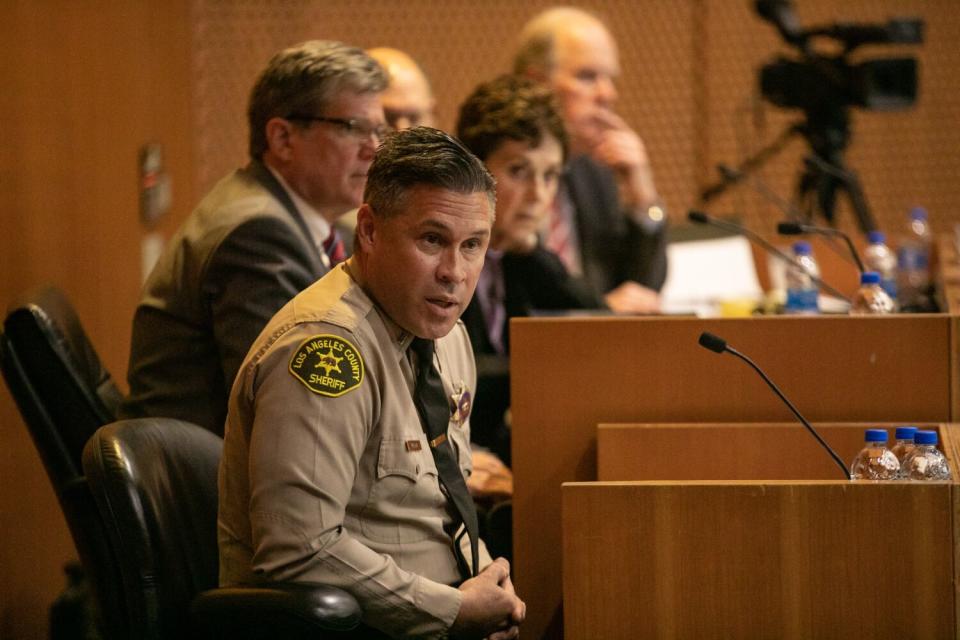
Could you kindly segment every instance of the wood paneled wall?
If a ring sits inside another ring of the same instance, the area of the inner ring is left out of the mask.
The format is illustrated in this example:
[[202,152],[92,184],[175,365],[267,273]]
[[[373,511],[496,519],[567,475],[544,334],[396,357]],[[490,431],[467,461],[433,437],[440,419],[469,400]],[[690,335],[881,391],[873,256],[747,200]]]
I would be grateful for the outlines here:
[[[177,223],[193,205],[190,109],[190,56],[189,7],[187,1],[151,2],[43,0],[39,2],[10,0],[0,10],[0,56],[3,60],[0,99],[0,231],[0,306],[5,309],[15,294],[42,283],[54,283],[66,291],[103,360],[124,387],[131,318],[140,285],[140,224],[138,220],[138,148],[149,141],[162,143],[173,182],[173,214],[163,227]],[[5,385],[0,392],[0,633],[0,638],[46,638],[46,611],[65,583],[61,566],[76,555],[50,485]]]

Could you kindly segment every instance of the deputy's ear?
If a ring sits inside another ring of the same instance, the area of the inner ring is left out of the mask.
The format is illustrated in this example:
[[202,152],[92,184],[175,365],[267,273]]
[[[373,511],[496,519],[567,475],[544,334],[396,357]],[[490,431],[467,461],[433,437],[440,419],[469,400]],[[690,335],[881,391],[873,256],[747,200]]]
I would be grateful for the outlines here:
[[294,131],[295,125],[288,120],[278,117],[274,117],[267,122],[265,130],[268,149],[271,155],[283,161],[289,161],[292,154],[292,146],[291,141]]
[[369,204],[363,203],[359,209],[357,215],[357,222],[355,234],[356,240],[364,252],[369,252],[376,241],[377,221]]

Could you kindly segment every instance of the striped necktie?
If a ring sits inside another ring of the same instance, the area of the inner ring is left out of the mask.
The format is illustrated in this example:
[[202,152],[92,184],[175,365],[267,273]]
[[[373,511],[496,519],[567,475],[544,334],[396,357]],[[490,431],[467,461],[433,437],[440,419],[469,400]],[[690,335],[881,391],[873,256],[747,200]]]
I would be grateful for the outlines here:
[[331,268],[344,261],[346,258],[345,246],[336,228],[331,227],[331,232],[323,242],[323,249],[329,259]]
[[575,232],[572,226],[574,214],[573,205],[568,189],[563,188],[558,191],[550,209],[549,224],[544,242],[544,246],[550,251],[557,255],[570,274],[577,276],[581,275],[581,268],[577,254]]

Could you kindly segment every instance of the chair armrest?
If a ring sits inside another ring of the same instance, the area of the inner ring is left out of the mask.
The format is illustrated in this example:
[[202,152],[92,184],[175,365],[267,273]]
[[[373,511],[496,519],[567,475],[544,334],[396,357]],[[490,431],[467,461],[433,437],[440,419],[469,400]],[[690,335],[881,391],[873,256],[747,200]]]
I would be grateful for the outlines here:
[[195,621],[215,637],[243,639],[250,638],[291,638],[308,637],[317,640],[327,637],[323,632],[338,632],[353,629],[359,624],[362,614],[361,606],[350,593],[333,586],[309,583],[277,583],[268,585],[228,587],[213,589],[200,593],[191,603],[191,613]]

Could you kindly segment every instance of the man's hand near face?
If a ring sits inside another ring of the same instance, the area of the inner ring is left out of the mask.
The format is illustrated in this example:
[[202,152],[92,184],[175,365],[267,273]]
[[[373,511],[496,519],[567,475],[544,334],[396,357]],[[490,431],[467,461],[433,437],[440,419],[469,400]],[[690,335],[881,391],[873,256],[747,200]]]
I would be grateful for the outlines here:
[[597,110],[596,118],[602,128],[598,141],[591,150],[590,155],[596,160],[612,169],[617,179],[621,204],[626,209],[645,208],[654,204],[659,200],[648,155],[643,141],[620,116],[610,110]]

